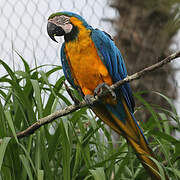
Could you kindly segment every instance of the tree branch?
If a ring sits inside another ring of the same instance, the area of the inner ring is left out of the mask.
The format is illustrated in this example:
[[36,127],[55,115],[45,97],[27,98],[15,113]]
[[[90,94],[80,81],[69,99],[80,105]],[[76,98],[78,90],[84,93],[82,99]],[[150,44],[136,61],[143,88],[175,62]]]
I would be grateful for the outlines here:
[[[59,110],[45,117],[40,119],[22,132],[17,133],[17,138],[19,139],[28,136],[33,133],[42,126],[51,122],[58,118],[69,114],[83,107],[87,106],[87,102],[83,101],[78,104],[74,105],[71,105],[65,108],[66,109]],[[112,90],[114,90],[118,87],[123,84],[140,78],[148,73],[157,69],[168,63],[177,58],[180,57],[180,51],[179,51],[172,54],[163,60],[157,63],[142,70],[130,76],[128,76],[124,79],[119,81],[111,86]],[[92,102],[98,101],[99,96],[97,96],[93,98],[92,97]],[[104,96],[105,94],[101,95],[100,96]]]

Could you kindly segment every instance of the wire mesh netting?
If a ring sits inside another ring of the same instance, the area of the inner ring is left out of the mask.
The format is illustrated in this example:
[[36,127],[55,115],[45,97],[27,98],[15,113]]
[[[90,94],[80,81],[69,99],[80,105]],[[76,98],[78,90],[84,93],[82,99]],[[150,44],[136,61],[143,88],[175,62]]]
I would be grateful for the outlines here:
[[[59,11],[70,11],[75,12],[81,15],[94,27],[98,28],[103,29],[111,34],[115,34],[113,26],[108,22],[103,19],[109,18],[111,19],[117,17],[117,12],[109,6],[111,1],[105,0],[50,0],[1,0],[0,5],[0,58],[7,63],[16,70],[23,68],[20,58],[17,56],[16,51],[33,67],[34,67],[36,59],[37,65],[52,64],[60,64],[59,53],[60,44],[51,41],[47,34],[46,30],[47,20],[50,14]],[[0,76],[5,73],[4,69],[0,65]],[[176,79],[178,80],[180,75],[179,73],[176,73]],[[179,44],[174,48],[179,50]],[[61,42],[64,40],[62,38],[58,40]],[[180,104],[178,100],[176,104]],[[177,86],[179,85],[177,82]]]
[[[46,31],[47,21],[48,16],[53,13],[59,11],[72,11],[82,15],[92,26],[105,29],[110,32],[114,31],[113,30],[109,23],[102,20],[104,18],[111,17],[115,15],[115,11],[108,6],[108,2],[105,0],[77,0],[79,1],[71,0],[51,0],[53,1],[45,0],[1,0],[0,5],[0,58],[12,66],[14,61],[14,66],[16,70],[21,68],[21,64],[15,52],[16,51],[26,59],[29,63],[29,64],[33,65],[36,59],[38,65],[47,64],[59,64],[59,45],[51,41],[47,35]],[[0,74],[2,74],[4,70],[0,69]],[[60,38],[60,43],[62,40]]]

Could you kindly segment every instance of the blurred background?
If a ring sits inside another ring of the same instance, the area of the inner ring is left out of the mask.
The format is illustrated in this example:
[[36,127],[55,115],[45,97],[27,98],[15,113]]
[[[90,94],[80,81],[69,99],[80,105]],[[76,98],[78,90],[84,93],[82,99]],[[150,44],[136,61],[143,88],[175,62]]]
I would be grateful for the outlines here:
[[[12,49],[17,51],[26,59],[33,65],[35,56],[38,64],[59,64],[59,52],[58,50],[61,45],[53,42],[48,37],[46,29],[47,24],[47,20],[50,14],[54,12],[61,11],[72,11],[82,15],[87,21],[95,27],[105,29],[110,33],[114,32],[114,30],[110,23],[103,21],[103,18],[116,18],[115,10],[109,7],[107,0],[81,0],[77,1],[73,0],[51,0],[53,1],[45,0],[1,0],[0,5],[0,58],[13,65],[13,59],[15,59],[14,65],[16,69],[20,67],[20,62],[18,62],[16,58],[13,57],[15,54]],[[60,38],[60,42],[64,41]]]
[[[178,42],[179,37],[178,32],[180,27],[179,20],[179,0],[164,0],[164,3],[160,0],[148,0],[144,2],[140,0],[77,0],[16,0],[1,0],[0,5],[0,58],[11,66],[15,70],[19,70],[23,67],[15,51],[16,51],[33,66],[37,65],[52,64],[60,64],[59,49],[61,45],[50,40],[46,32],[47,19],[51,13],[59,11],[72,11],[81,15],[94,27],[104,30],[113,36],[117,45],[122,52],[129,74],[131,74],[160,60],[167,56],[174,51],[179,49],[180,45]],[[173,100],[176,105],[177,109],[180,109],[179,91],[180,75],[179,70],[180,64],[176,61],[148,75],[144,78],[137,81],[132,82],[134,92],[143,92],[144,96],[149,103],[157,104],[165,108],[167,103],[159,96],[154,96],[154,93],[145,91],[156,91],[166,95]],[[138,111],[137,117],[141,119],[148,119],[148,112],[144,112],[143,106],[142,111]],[[0,66],[0,75],[3,75],[5,72],[2,66]],[[58,75],[51,81],[56,81],[60,75]],[[141,103],[137,102],[137,107],[141,107]],[[60,43],[64,39],[59,39]]]

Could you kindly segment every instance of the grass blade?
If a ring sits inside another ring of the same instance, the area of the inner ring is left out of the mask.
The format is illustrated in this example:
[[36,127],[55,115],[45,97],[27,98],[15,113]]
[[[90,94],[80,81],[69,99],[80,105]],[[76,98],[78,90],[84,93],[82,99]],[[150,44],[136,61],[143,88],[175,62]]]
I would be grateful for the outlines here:
[[19,155],[19,156],[26,171],[30,180],[33,180],[33,176],[31,170],[29,162],[23,154],[21,155]]
[[37,107],[39,114],[38,112],[39,118],[43,117],[43,108],[41,96],[41,93],[38,81],[36,80],[31,80],[34,90],[36,103],[37,103]]
[[44,175],[44,171],[42,170],[38,170],[38,180],[43,180]]
[[103,168],[97,168],[94,170],[90,170],[90,171],[93,176],[95,180],[106,180],[104,170]]
[[62,134],[61,140],[62,144],[62,149],[63,165],[63,178],[67,180],[70,180],[70,171],[71,173],[70,169],[71,155],[71,149],[68,133],[67,134],[68,129],[67,131],[68,126],[67,121],[62,121],[60,122],[61,126],[61,130]]
[[6,137],[4,138],[3,138],[1,143],[0,144],[0,171],[1,173],[1,169],[4,157],[7,146],[11,138],[10,137]]
[[18,140],[16,134],[15,129],[12,119],[11,115],[9,111],[5,111],[5,116],[11,130],[14,138],[15,138],[16,142],[18,142]]

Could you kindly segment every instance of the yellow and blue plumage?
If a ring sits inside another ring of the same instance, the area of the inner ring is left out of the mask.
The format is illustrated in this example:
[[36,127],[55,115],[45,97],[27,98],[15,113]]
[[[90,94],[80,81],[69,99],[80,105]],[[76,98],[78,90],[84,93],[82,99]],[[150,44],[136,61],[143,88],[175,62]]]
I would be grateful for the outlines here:
[[[94,94],[94,90],[97,90],[98,85],[105,83],[110,86],[120,80],[124,79],[127,75],[126,67],[120,52],[108,34],[97,29],[93,29],[81,16],[70,12],[60,12],[51,15],[48,20],[48,26],[47,28],[49,36],[56,41],[54,36],[60,36],[64,35],[65,41],[61,48],[61,58],[64,74],[69,83],[82,94],[85,98]],[[139,126],[133,114],[134,110],[134,102],[130,85],[127,83],[115,90],[116,99],[109,94],[91,107],[95,114],[115,131],[125,137],[135,151],[137,156],[141,161],[143,165],[147,170],[153,179],[161,180],[158,171],[158,167],[150,157],[154,158],[154,155],[147,142],[140,127]]]

